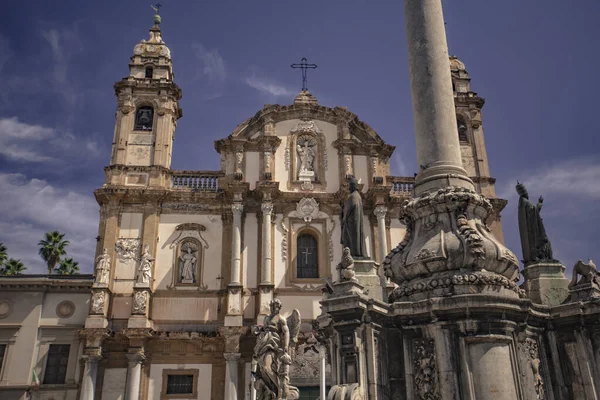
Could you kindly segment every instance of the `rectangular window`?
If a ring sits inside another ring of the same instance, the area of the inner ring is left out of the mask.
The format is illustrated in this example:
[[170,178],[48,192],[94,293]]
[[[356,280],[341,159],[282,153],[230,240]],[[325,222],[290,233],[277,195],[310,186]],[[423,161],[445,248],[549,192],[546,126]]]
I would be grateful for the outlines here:
[[4,363],[5,353],[6,355],[6,349],[7,345],[5,344],[0,344],[0,372],[2,369],[2,367]]
[[167,383],[166,394],[193,394],[194,390],[194,375],[168,375]]
[[43,384],[64,384],[66,376],[69,355],[70,345],[65,345],[51,344],[49,348],[44,376]]

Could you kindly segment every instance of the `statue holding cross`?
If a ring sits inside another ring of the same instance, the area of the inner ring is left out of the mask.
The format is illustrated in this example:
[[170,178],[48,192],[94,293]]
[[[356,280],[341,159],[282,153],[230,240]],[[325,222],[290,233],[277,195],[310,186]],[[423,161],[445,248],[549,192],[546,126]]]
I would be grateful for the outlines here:
[[307,91],[307,69],[316,69],[318,66],[315,64],[309,64],[308,65],[307,60],[304,56],[301,60],[301,63],[295,63],[291,65],[291,68],[297,69],[301,69],[302,71],[302,76],[303,82],[302,91]]

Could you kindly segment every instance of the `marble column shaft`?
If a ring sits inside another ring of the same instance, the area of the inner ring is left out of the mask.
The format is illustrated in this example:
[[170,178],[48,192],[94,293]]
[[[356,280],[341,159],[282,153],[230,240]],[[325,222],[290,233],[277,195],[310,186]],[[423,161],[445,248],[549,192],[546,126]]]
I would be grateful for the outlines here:
[[326,353],[327,349],[324,345],[319,349],[320,363],[320,398],[322,399],[326,399],[327,395],[326,388]]
[[139,400],[140,384],[142,364],[145,358],[143,354],[137,353],[127,354],[128,361],[127,380],[126,393],[125,400]]
[[86,360],[85,363],[83,376],[81,390],[81,400],[94,400],[95,396],[96,384],[97,379],[98,363],[101,357],[97,356],[84,356]]
[[225,384],[225,388],[224,399],[233,400],[238,400],[238,364],[241,354],[239,353],[224,353],[224,357],[226,361]]
[[[405,0],[405,15],[411,88],[418,162],[422,169],[417,177],[417,187],[420,180],[438,180],[450,173],[464,177],[464,184],[456,183],[462,186],[472,188],[472,184],[468,178],[462,165],[452,84],[446,35],[441,0]],[[438,188],[449,185],[447,181],[436,184]]]
[[377,219],[378,229],[378,238],[379,258],[379,262],[382,263],[388,253],[387,244],[387,240],[385,218],[386,214],[388,210],[384,205],[377,205],[374,211],[374,215],[375,215]]
[[273,279],[271,275],[272,267],[272,254],[271,250],[272,242],[272,232],[271,219],[273,208],[273,204],[269,202],[266,202],[261,204],[261,210],[263,214],[262,227],[262,260],[261,283],[264,284],[272,284]]
[[232,236],[232,248],[231,281],[230,279],[231,284],[240,285],[241,265],[241,217],[243,210],[243,203],[234,203],[232,206],[233,217]]

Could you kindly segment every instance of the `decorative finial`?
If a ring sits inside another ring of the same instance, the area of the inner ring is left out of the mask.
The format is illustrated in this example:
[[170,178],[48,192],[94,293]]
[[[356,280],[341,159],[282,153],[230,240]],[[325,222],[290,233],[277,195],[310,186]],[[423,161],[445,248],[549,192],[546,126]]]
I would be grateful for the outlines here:
[[151,7],[155,12],[156,13],[154,16],[154,23],[155,25],[159,25],[161,22],[161,18],[159,14],[159,9],[163,6],[159,3],[155,4],[157,5],[151,5]]
[[302,58],[300,63],[295,63],[291,65],[291,68],[297,69],[298,68],[302,69],[302,76],[303,82],[302,91],[307,91],[307,75],[306,73],[307,69],[316,69],[318,65],[314,64],[308,64],[306,58]]

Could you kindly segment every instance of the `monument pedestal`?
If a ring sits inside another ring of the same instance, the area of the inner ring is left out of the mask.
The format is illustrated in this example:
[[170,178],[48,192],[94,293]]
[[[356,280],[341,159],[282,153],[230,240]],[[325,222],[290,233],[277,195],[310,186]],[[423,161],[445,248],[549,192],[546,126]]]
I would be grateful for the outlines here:
[[558,262],[542,261],[543,262],[532,263],[526,266],[522,272],[523,276],[525,280],[522,287],[527,293],[532,302],[552,306],[561,304],[569,295],[568,281],[565,275],[565,266]]

